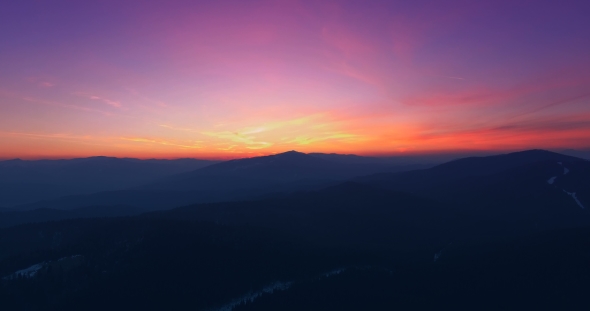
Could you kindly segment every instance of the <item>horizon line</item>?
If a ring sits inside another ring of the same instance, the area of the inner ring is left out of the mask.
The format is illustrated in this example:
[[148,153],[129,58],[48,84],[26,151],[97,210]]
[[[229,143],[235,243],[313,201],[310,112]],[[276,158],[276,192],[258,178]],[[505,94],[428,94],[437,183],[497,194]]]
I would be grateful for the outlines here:
[[450,150],[423,151],[412,152],[400,151],[393,153],[383,153],[379,154],[373,153],[351,153],[319,152],[301,152],[294,150],[249,156],[222,157],[208,156],[201,157],[171,156],[153,157],[155,156],[127,156],[105,155],[53,156],[48,156],[44,155],[34,156],[0,157],[0,161],[13,161],[17,160],[26,161],[41,161],[46,160],[51,161],[98,158],[130,159],[139,160],[181,160],[186,159],[212,161],[223,161],[275,155],[291,152],[296,152],[306,154],[317,154],[353,156],[377,158],[428,157],[471,156],[494,155],[533,150],[543,150],[560,153],[569,151],[590,153],[590,146],[583,148],[540,148],[489,150],[468,149]]

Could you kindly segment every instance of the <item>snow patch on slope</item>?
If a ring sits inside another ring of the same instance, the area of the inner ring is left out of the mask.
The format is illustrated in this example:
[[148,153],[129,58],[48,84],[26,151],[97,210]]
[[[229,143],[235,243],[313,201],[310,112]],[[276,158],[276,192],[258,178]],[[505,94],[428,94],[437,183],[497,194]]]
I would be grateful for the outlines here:
[[[39,271],[48,265],[52,263],[52,260],[47,262],[43,262],[35,264],[25,269],[19,270],[1,279],[6,280],[14,280],[20,277],[27,278],[32,278],[37,275]],[[61,262],[68,259],[80,259],[84,257],[81,255],[72,255],[74,256],[63,257],[53,262]]]
[[566,194],[570,195],[575,201],[582,209],[586,209],[585,208],[582,203],[581,203],[577,197],[575,192],[570,192],[563,190]]
[[45,265],[44,261],[43,263],[39,263],[31,266],[25,269],[19,270],[8,276],[3,278],[3,279],[8,280],[16,279],[20,277],[27,278],[31,278],[35,276],[38,272],[40,270],[45,266]]
[[439,259],[442,254],[442,250],[434,254],[434,262],[435,262]]
[[329,277],[340,274],[341,273],[346,269],[342,268],[340,269],[336,269],[331,271],[324,274],[323,277]]
[[557,162],[559,165],[563,167],[563,175],[567,175],[565,174],[569,173],[569,169],[568,169],[564,166],[562,162]]
[[[251,292],[228,303],[216,310],[219,311],[231,311],[237,306],[243,303],[250,303],[252,302],[264,294],[271,294],[277,291],[283,291],[288,289],[292,286],[293,282],[275,282],[265,287],[261,290],[255,292]],[[341,273],[347,269],[345,268],[339,268],[323,274],[319,277],[325,277],[327,278]]]
[[260,290],[255,292],[251,292],[236,299],[216,310],[219,311],[231,311],[237,306],[243,303],[250,303],[261,296],[266,293],[270,293],[271,294],[278,290],[282,291],[290,288],[293,282],[276,282],[267,286]]

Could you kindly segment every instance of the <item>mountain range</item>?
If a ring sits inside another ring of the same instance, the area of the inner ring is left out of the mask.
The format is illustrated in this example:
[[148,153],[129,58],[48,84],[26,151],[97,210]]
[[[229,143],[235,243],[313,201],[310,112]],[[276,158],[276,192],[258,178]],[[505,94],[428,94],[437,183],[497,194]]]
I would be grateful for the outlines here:
[[[311,219],[317,218],[308,214],[322,211],[327,215],[337,215],[342,207],[351,205],[351,209],[360,209],[364,199],[372,204],[366,204],[378,214],[384,211],[387,206],[395,205],[400,196],[404,197],[403,202],[409,202],[408,195],[417,200],[415,204],[429,207],[433,219],[422,223],[435,222],[446,217],[464,218],[469,216],[471,224],[479,223],[479,230],[496,228],[495,221],[508,222],[510,230],[530,231],[578,224],[585,221],[586,206],[590,206],[590,161],[542,150],[530,150],[522,152],[493,156],[464,158],[425,169],[391,172],[403,167],[386,166],[390,172],[354,177],[384,167],[369,159],[353,157],[353,163],[341,160],[352,157],[332,155],[320,156],[291,152],[270,156],[228,161],[168,177],[147,185],[131,189],[67,197],[28,205],[20,209],[4,209],[0,227],[31,221],[54,220],[68,218],[135,215],[154,210],[218,202],[210,207],[202,205],[173,210],[171,214],[190,209],[194,219],[234,223],[238,220],[281,227],[284,222],[294,222],[295,215]],[[251,213],[240,212],[243,205],[253,209]],[[330,202],[318,207],[320,201]],[[324,158],[341,159],[329,161]]]
[[11,207],[43,200],[48,200],[70,195],[88,194],[97,192],[129,188],[152,182],[164,177],[194,170],[217,163],[213,161],[190,159],[166,160],[144,160],[129,158],[93,157],[67,160],[23,160],[17,159],[4,161],[0,161],[0,206]]
[[[342,162],[296,152],[220,163],[165,178],[129,191],[129,197],[141,202],[158,198],[159,194],[181,188],[177,193],[191,192],[211,181],[209,190],[228,182],[228,189],[257,189],[277,183],[289,190],[240,200],[228,195],[225,200],[150,211],[140,205],[100,205],[58,210],[49,208],[0,212],[0,298],[4,304],[15,310],[102,310],[111,308],[181,309],[187,306],[197,310],[264,310],[331,309],[354,310],[366,305],[376,310],[427,308],[521,309],[525,306],[565,306],[572,309],[588,306],[586,294],[590,287],[588,265],[590,254],[585,246],[590,240],[590,195],[590,161],[542,150],[530,150],[510,154],[459,159],[429,168],[357,176],[368,167],[347,164],[347,170],[341,169]],[[311,189],[301,189],[302,180],[311,180]]]
[[253,225],[288,231],[292,234],[315,241],[356,241],[357,246],[367,246],[375,244],[400,246],[406,242],[408,247],[420,245],[420,249],[426,249],[425,244],[417,240],[426,235],[428,242],[438,246],[475,236],[505,236],[522,235],[549,230],[590,225],[590,214],[586,206],[590,206],[590,162],[542,150],[532,150],[504,155],[461,159],[427,169],[367,176],[316,191],[295,193],[284,197],[245,202],[234,202],[187,206],[158,214],[177,219],[190,219],[235,225]]
[[[219,163],[200,162],[204,167],[166,176],[162,176],[158,179],[137,177],[145,182],[141,185],[119,187],[115,190],[90,193],[78,193],[16,206],[19,210],[28,210],[41,208],[66,209],[101,206],[130,206],[143,208],[145,211],[157,209],[171,208],[187,204],[249,199],[298,191],[319,189],[355,177],[380,172],[393,172],[425,167],[420,164],[398,163],[394,160],[381,160],[365,157],[355,157],[351,160],[349,156],[330,155],[325,158],[318,154],[310,155],[293,151],[270,156],[232,160]],[[112,178],[118,178],[119,173],[114,173]],[[83,174],[92,180],[92,174]],[[20,191],[28,191],[25,185]]]

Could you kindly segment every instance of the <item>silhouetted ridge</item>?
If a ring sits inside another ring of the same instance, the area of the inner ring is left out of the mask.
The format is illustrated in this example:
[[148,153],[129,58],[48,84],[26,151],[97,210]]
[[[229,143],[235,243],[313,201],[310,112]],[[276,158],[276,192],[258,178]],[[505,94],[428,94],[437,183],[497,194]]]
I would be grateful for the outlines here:
[[23,160],[17,159],[5,161],[0,161],[0,205],[12,207],[23,204],[31,203],[49,199],[55,199],[70,195],[77,195],[94,193],[102,191],[121,190],[154,182],[164,177],[194,170],[218,162],[194,159],[168,160],[144,160],[129,158],[119,158],[99,156],[94,157],[59,160]]
[[[332,154],[328,158],[324,158],[295,151],[290,151],[279,154],[226,161],[195,170],[189,170],[184,173],[168,176],[155,181],[120,191],[110,191],[79,196],[64,196],[54,200],[26,205],[27,209],[46,207],[58,209],[73,209],[90,206],[123,205],[142,207],[148,210],[155,208],[170,208],[189,204],[275,197],[294,192],[316,190],[356,177],[375,173],[408,170],[416,167],[399,164],[395,161],[364,157]],[[150,163],[150,160],[141,160],[142,163]],[[354,161],[342,161],[352,157]],[[173,160],[179,164],[184,160]],[[110,161],[101,159],[96,162]]]
[[272,155],[270,156],[288,156],[303,155],[307,155],[304,153],[302,153],[295,150],[290,150],[292,151],[289,151]]
[[328,162],[322,159],[317,158],[306,154],[295,151],[290,151],[273,155],[232,160],[214,165],[209,168],[209,171],[219,167],[232,166],[239,166],[243,164],[252,164],[281,165],[297,165],[306,164],[310,165],[317,164],[327,164]]
[[517,167],[531,165],[537,163],[551,161],[571,162],[584,161],[581,159],[544,150],[529,150],[525,151],[486,157],[471,157],[456,160],[436,166],[430,170],[434,172],[441,172],[453,174],[456,176],[463,175],[484,175],[496,173],[500,171],[516,168]]
[[[581,159],[543,150],[531,150],[495,156],[465,158],[446,163],[429,169],[390,174],[380,174],[356,179],[370,185],[396,191],[404,191],[446,202],[485,214],[489,219],[528,219],[529,223],[521,226],[541,227],[545,225],[560,223],[564,224],[581,215],[588,216],[585,207],[590,205],[590,162]],[[590,218],[580,218],[586,220]]]
[[469,157],[451,161],[428,169],[399,173],[378,174],[361,178],[358,180],[371,182],[380,180],[385,181],[390,179],[393,180],[403,179],[407,182],[418,182],[431,183],[446,182],[463,178],[470,176],[482,176],[495,174],[500,172],[517,168],[529,166],[539,163],[552,161],[557,162],[582,162],[586,160],[544,150],[528,150],[525,151],[499,155],[482,157]]
[[[334,163],[302,153],[294,151],[272,155],[232,160],[216,164],[197,170],[179,176],[178,181],[188,181],[206,176],[210,176],[230,178],[265,179],[288,180],[296,180],[300,179],[321,177],[326,178],[333,178],[336,173],[338,176],[338,169],[342,169],[343,167]],[[231,180],[226,180],[226,182],[231,182]],[[322,173],[327,175],[322,176]]]

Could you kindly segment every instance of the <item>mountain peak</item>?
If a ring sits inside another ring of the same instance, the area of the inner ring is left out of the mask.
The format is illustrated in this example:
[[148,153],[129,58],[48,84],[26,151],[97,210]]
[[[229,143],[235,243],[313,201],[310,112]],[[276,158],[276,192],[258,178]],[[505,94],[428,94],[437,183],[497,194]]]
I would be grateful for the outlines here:
[[267,156],[267,158],[271,158],[278,159],[278,158],[285,159],[298,159],[309,158],[310,156],[304,153],[293,150],[285,152]]
[[290,150],[292,151],[287,151],[282,153],[274,154],[277,155],[305,155],[305,153],[302,153],[295,150]]

